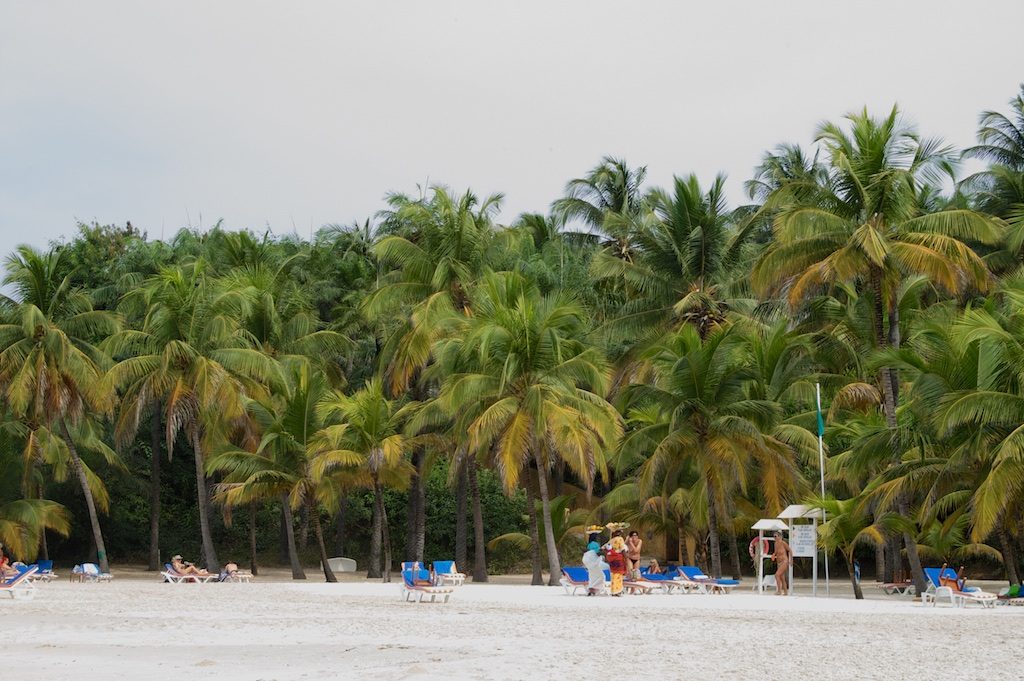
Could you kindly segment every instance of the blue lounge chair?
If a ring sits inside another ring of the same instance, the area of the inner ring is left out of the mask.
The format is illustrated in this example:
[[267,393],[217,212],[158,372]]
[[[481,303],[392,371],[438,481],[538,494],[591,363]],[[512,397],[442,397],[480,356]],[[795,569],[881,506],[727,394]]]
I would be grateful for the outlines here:
[[98,565],[91,563],[84,563],[86,564],[77,565],[72,569],[71,578],[72,581],[86,582],[108,582],[112,580],[112,574],[101,572]]
[[[951,568],[944,566],[940,568],[923,568],[929,583],[925,591],[921,596],[922,604],[936,605],[938,599],[942,597],[948,597],[952,606],[957,607],[964,607],[968,601],[978,603],[985,607],[994,607],[998,601],[998,596],[981,590],[976,587],[967,587],[964,581],[959,580],[957,573]],[[943,585],[943,580],[947,581]]]
[[458,571],[454,561],[434,561],[432,566],[434,571],[435,581],[440,585],[444,585],[449,584],[455,586],[459,586],[465,583],[466,575]]
[[410,601],[415,598],[418,602],[422,602],[426,596],[430,596],[430,601],[434,602],[438,597],[443,597],[443,602],[447,603],[455,589],[450,586],[438,586],[433,584],[430,571],[419,569],[417,570],[402,570],[401,594],[404,601]]
[[[577,591],[582,589],[585,594],[589,587],[589,574],[587,568],[580,566],[563,567],[560,583],[565,590],[567,595],[575,595]],[[606,572],[605,582],[610,580]]]
[[38,567],[33,565],[18,568],[19,572],[0,583],[0,593],[9,593],[12,599],[22,599],[29,600],[33,598],[35,593],[35,586],[32,581],[32,577],[38,572]]
[[688,593],[692,590],[700,590],[700,584],[684,577],[675,567],[660,574],[650,574],[646,567],[640,569],[641,580],[649,583],[655,588],[659,588],[668,593],[672,593],[673,589],[684,593]]
[[[623,589],[635,594],[636,592],[647,594],[651,592],[655,587],[654,585],[643,581],[637,581],[624,577],[623,582]],[[604,575],[606,583],[610,583],[611,579],[611,575],[610,570],[604,570]]]
[[58,576],[53,571],[53,560],[41,560],[33,565],[38,569],[32,577],[32,581],[37,581],[50,582]]
[[709,576],[702,572],[699,567],[691,566],[679,566],[679,571],[684,577],[697,585],[702,593],[717,593],[724,594],[729,592],[729,590],[739,585],[740,581],[731,579],[716,579]]

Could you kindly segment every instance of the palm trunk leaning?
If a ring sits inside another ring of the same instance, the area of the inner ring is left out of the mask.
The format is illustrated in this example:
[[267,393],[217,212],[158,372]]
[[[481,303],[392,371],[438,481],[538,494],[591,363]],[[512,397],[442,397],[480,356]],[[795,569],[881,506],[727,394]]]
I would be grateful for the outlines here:
[[[525,485],[527,498],[526,503],[528,515],[528,521],[531,544],[531,554],[532,574],[531,585],[544,585],[542,569],[542,565],[539,534],[538,527],[538,519],[536,509],[536,496],[530,481],[528,479]],[[531,467],[526,467],[527,474],[531,471]]]
[[322,569],[326,582],[333,583],[338,581],[329,564],[323,532],[318,510],[312,502],[307,502],[307,507],[309,519],[313,527],[315,538],[317,542],[320,555]]
[[66,422],[62,419],[60,423],[63,436],[72,460],[72,466],[77,477],[85,499],[91,526],[93,540],[95,544],[98,564],[101,572],[109,572],[109,564],[95,504],[86,473]]
[[547,484],[546,468],[538,449],[534,455],[537,466],[538,484],[542,508],[542,517],[545,533],[545,540],[548,556],[549,573],[548,584],[555,587],[560,583],[561,571],[557,547],[554,536],[550,511],[550,502]]
[[283,522],[288,550],[288,554],[292,573],[292,578],[298,580],[305,580],[306,576],[299,560],[296,545],[296,541],[293,524],[293,516],[287,494],[282,494],[280,498],[282,506]]
[[461,570],[468,564],[468,534],[467,511],[467,474],[464,462],[457,463],[456,500],[455,539],[455,558],[456,564]]
[[216,554],[212,538],[209,502],[204,464],[204,460],[198,428],[194,428],[191,434],[195,464],[198,504],[203,556],[206,569],[211,572],[218,572],[220,567]]

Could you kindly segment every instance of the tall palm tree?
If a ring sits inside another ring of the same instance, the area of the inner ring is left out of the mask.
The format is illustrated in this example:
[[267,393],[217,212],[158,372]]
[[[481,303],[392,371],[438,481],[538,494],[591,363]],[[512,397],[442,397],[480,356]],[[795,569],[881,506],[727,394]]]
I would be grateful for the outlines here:
[[30,430],[44,428],[62,438],[74,473],[85,499],[99,563],[105,571],[109,567],[94,495],[99,481],[81,460],[73,433],[91,415],[102,416],[112,411],[116,396],[102,385],[101,378],[110,360],[95,344],[118,329],[118,320],[108,312],[94,310],[86,294],[72,290],[68,276],[62,276],[61,251],[43,253],[22,245],[5,262],[4,284],[13,290],[14,295],[0,297],[4,320],[0,327],[0,388],[8,407],[25,422]]
[[[386,397],[382,381],[376,378],[367,382],[363,388],[348,396],[335,390],[327,394],[317,405],[317,416],[327,425],[315,436],[318,442],[329,443],[330,447],[325,455],[330,463],[355,464],[368,476],[374,495],[370,558],[367,578],[383,577],[385,582],[390,581],[391,566],[390,535],[383,496],[385,482],[397,487],[406,481],[412,469],[404,456],[417,442],[403,433],[404,424],[419,406],[414,402],[401,406]],[[384,554],[382,567],[381,554],[382,550]]]
[[[226,477],[221,487],[221,497],[228,505],[242,505],[268,499],[281,499],[287,510],[293,511],[305,508],[312,522],[326,582],[338,581],[329,566],[319,509],[322,505],[333,511],[337,509],[340,487],[332,477],[337,468],[358,466],[363,460],[357,454],[340,449],[327,436],[334,432],[323,430],[324,425],[315,408],[328,394],[327,383],[322,373],[314,371],[307,365],[299,365],[291,373],[287,388],[264,401],[248,400],[246,407],[262,433],[259,446],[254,452],[230,448],[211,458],[207,465],[208,471],[225,473]],[[288,544],[293,566],[293,578],[306,578],[297,559],[293,534]]]
[[142,330],[126,330],[112,337],[105,347],[120,361],[109,371],[103,384],[120,390],[123,402],[114,428],[119,443],[131,441],[138,429],[142,414],[158,407],[163,412],[168,453],[172,452],[176,438],[183,433],[193,449],[203,555],[208,570],[219,568],[212,536],[204,457],[223,439],[225,431],[245,416],[244,395],[257,399],[266,395],[267,385],[280,386],[283,382],[278,364],[262,352],[242,330],[240,320],[246,317],[250,303],[244,292],[221,289],[206,276],[202,260],[191,267],[166,269],[151,279],[136,294],[143,297],[148,310]]
[[[765,207],[775,211],[775,241],[756,264],[751,279],[763,291],[783,287],[793,308],[824,288],[848,281],[872,297],[872,322],[876,348],[899,347],[900,327],[895,293],[906,276],[922,275],[947,292],[984,291],[990,286],[989,273],[982,259],[965,242],[997,244],[1003,235],[1000,225],[989,217],[966,208],[927,213],[921,211],[921,188],[953,174],[955,159],[951,150],[936,139],[924,139],[901,120],[897,107],[878,120],[865,111],[848,115],[849,130],[830,122],[821,126],[816,137],[828,154],[828,177],[786,183],[770,196]],[[889,429],[897,431],[898,375],[887,366],[882,366],[878,378],[883,399],[883,409]],[[925,588],[912,532],[905,532],[904,539],[917,587]],[[909,501],[901,499],[901,511],[909,514]],[[893,438],[894,459],[899,457],[899,443]]]
[[608,215],[615,214],[626,217],[634,215],[640,211],[643,196],[642,188],[646,175],[646,167],[630,168],[624,160],[605,156],[599,164],[583,177],[570,180],[566,185],[564,197],[555,201],[552,206],[553,213],[564,223],[580,222],[589,231],[605,234],[604,246],[613,249],[618,257],[628,257],[629,241],[617,237],[614,229],[606,229],[605,221]]
[[663,473],[693,466],[703,489],[699,489],[705,505],[711,555],[711,568],[716,578],[722,574],[720,543],[723,514],[729,509],[732,490],[746,488],[753,473],[767,506],[777,508],[800,489],[793,448],[772,435],[772,426],[781,413],[781,406],[772,400],[749,397],[748,385],[755,376],[743,357],[742,336],[730,327],[721,327],[702,340],[696,329],[687,325],[647,351],[647,358],[655,368],[656,378],[653,384],[634,384],[628,388],[625,398],[627,409],[635,405],[656,410],[661,416],[652,420],[642,437],[655,445],[639,476],[643,490],[654,490]]
[[607,384],[607,367],[599,352],[577,340],[585,328],[585,311],[562,296],[542,296],[534,285],[513,272],[486,276],[472,295],[473,317],[460,317],[457,331],[434,345],[438,361],[431,372],[443,378],[439,401],[455,419],[457,433],[465,433],[467,450],[485,455],[492,460],[508,492],[518,487],[521,471],[531,461],[536,464],[551,583],[556,585],[561,571],[552,523],[547,475],[553,464],[563,460],[589,490],[597,474],[606,472],[604,451],[613,445],[622,429],[617,412],[602,398]]

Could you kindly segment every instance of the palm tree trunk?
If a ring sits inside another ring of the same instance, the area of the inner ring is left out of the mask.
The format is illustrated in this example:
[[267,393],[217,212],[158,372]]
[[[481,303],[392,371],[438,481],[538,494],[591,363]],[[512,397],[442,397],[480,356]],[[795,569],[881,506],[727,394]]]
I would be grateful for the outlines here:
[[877,582],[884,582],[885,580],[886,565],[885,550],[885,543],[875,545],[875,560],[876,564],[875,569],[875,578]]
[[884,550],[885,566],[884,582],[889,583],[897,581],[897,574],[903,574],[900,544],[901,540],[899,536],[894,535],[887,538]]
[[[923,571],[917,547],[916,538],[912,532],[904,530],[903,535],[904,541],[906,548],[908,561],[911,571],[917,595],[923,593],[927,587],[927,583]],[[897,503],[900,514],[909,520],[913,519],[910,512],[909,503],[905,494],[901,493],[897,495]]]
[[721,554],[720,539],[714,490],[709,479],[706,483],[708,515],[709,543],[709,547],[712,575],[716,579],[722,577]]
[[381,509],[382,523],[382,537],[384,560],[382,581],[388,584],[391,580],[392,560],[392,555],[389,523],[386,508],[382,503]]
[[412,453],[413,472],[411,476],[406,508],[407,508],[407,517],[405,539],[405,549],[404,553],[406,561],[419,561],[415,554],[416,534],[418,524],[419,506],[419,493],[418,489],[421,483],[420,468],[420,460],[422,456],[420,449],[416,448]]
[[299,551],[304,553],[308,547],[308,538],[309,534],[310,520],[307,507],[304,504],[300,509],[300,521],[298,545]]
[[464,460],[457,462],[456,502],[455,535],[455,561],[459,569],[463,569],[468,563],[467,492],[467,472]]
[[[895,386],[899,385],[896,368],[884,367],[880,371],[880,380],[883,396],[883,410],[888,428],[892,431],[891,437],[894,460],[899,460],[901,451],[898,439]],[[874,297],[873,305],[876,342],[881,350],[888,346],[888,340],[883,334],[883,322],[882,273],[878,267],[872,266],[870,270],[870,276]],[[921,565],[916,543],[916,538],[912,532],[904,531],[903,538],[913,579],[917,593],[923,593],[927,583]],[[905,494],[899,494],[897,498],[898,512],[908,520],[912,520],[909,511],[910,504]],[[890,334],[895,333],[898,339],[898,319],[896,319],[897,329],[890,329]]]
[[[543,581],[541,553],[536,506],[536,498],[529,480],[524,480],[526,492],[526,503],[528,516],[529,532],[531,543],[531,552],[532,574],[531,585],[543,585]],[[532,470],[528,465],[525,470],[529,473]]]
[[381,578],[382,527],[383,505],[382,490],[379,482],[374,481],[374,504],[372,516],[370,551],[369,565],[367,571],[367,579]]
[[46,535],[46,528],[44,527],[40,533],[39,554],[39,558],[42,560],[49,560],[48,545]]
[[542,509],[542,518],[545,534],[545,542],[548,554],[549,575],[548,582],[549,586],[558,586],[561,578],[561,571],[557,547],[554,536],[550,511],[550,502],[547,484],[547,473],[539,449],[533,454],[537,465],[537,477]]
[[338,582],[329,564],[327,552],[318,510],[314,506],[311,502],[307,502],[308,515],[313,528],[315,537],[318,545],[322,568],[326,582],[331,583]]
[[690,561],[689,546],[684,533],[682,526],[677,527],[679,550],[679,554],[676,558],[682,561],[684,565],[693,565]]
[[150,485],[150,534],[148,571],[159,571],[161,567],[159,544],[159,534],[161,503],[160,493],[161,445],[161,412],[158,407],[154,409],[151,421],[151,462]]
[[249,562],[252,575],[258,576],[258,569],[256,556],[257,552],[256,530],[257,510],[255,503],[249,505],[248,513],[249,515],[249,525],[248,529],[249,539]]
[[1000,526],[998,533],[1003,559],[1004,566],[1006,570],[1008,580],[1010,585],[1019,584],[1020,582],[1017,569],[1017,558],[1013,543],[1010,539],[1004,527]]
[[856,600],[862,600],[864,597],[860,584],[856,578],[856,572],[854,566],[854,553],[851,551],[847,557],[847,566],[854,594]]
[[289,562],[291,553],[289,546],[289,532],[287,528],[290,522],[289,517],[286,513],[283,504],[280,513],[279,536],[279,556],[280,562]]
[[335,552],[337,556],[344,556],[344,546],[346,538],[346,516],[348,508],[348,499],[347,494],[342,493],[339,502],[339,508],[335,524]]
[[203,555],[206,569],[211,572],[217,573],[220,567],[213,544],[210,520],[209,503],[200,437],[197,428],[192,433],[192,443],[194,454],[199,516]]
[[486,559],[485,537],[481,502],[477,477],[477,465],[475,457],[469,457],[467,464],[467,476],[472,506],[474,533],[474,555],[473,582],[488,582],[488,577]]
[[742,573],[741,562],[739,550],[739,546],[736,534],[730,529],[728,533],[732,563],[733,574],[732,577],[737,580],[741,579]]
[[413,552],[416,560],[422,563],[424,559],[426,524],[426,454],[422,453],[420,457],[418,479],[419,483],[416,490],[417,498],[417,510]]
[[280,497],[284,519],[284,524],[287,540],[289,560],[291,565],[292,577],[295,580],[305,580],[306,576],[299,559],[297,550],[293,525],[293,517],[287,493],[283,493]]
[[85,470],[73,441],[72,437],[65,421],[61,419],[60,423],[64,439],[68,448],[72,461],[72,466],[77,477],[85,499],[91,526],[93,540],[95,544],[97,559],[101,572],[109,573],[109,564],[102,535],[94,500],[88,481]]

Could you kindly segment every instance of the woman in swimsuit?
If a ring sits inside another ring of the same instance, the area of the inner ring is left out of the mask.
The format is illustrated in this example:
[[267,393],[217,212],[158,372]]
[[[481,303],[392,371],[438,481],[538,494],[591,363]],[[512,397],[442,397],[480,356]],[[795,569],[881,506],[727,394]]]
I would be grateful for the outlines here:
[[790,547],[786,541],[782,538],[781,532],[776,532],[775,537],[773,559],[777,565],[777,569],[775,574],[776,580],[776,595],[788,595],[789,588],[788,579],[788,573],[789,567],[792,561],[792,552]]

